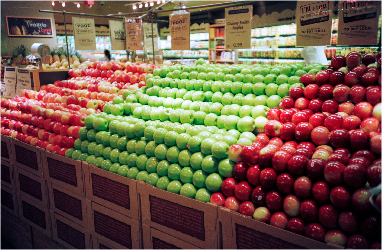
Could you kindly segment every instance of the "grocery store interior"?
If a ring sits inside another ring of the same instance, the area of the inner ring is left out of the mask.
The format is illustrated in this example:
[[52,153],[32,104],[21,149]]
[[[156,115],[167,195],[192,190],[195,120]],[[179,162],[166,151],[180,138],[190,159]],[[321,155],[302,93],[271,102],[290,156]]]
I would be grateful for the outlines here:
[[264,249],[287,248],[330,249],[336,248],[381,249],[381,115],[381,1],[360,0],[348,1],[143,0],[139,1],[51,0],[47,1],[1,1],[1,103],[0,107],[1,157],[1,249],[105,249],[171,249],[175,248],[198,249]]

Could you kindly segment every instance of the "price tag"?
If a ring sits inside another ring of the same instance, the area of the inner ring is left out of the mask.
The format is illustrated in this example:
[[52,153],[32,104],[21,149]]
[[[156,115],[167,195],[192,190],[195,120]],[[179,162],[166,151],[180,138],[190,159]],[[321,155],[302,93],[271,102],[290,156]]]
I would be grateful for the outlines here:
[[171,42],[171,50],[190,50],[190,15],[188,12],[187,14],[175,15],[170,15],[170,22]]
[[17,73],[17,80],[16,91],[16,95],[20,95],[22,90],[25,89],[32,89],[31,86],[31,79],[29,70],[25,69],[18,68]]
[[142,19],[140,18],[129,18],[131,19],[126,19],[125,23],[126,29],[126,49],[129,50],[143,50],[143,46],[142,25]]
[[109,20],[109,25],[111,41],[111,49],[114,50],[125,50],[126,42],[126,35],[124,27],[124,23],[121,21],[117,21]]
[[75,44],[75,49],[78,50],[96,50],[96,37],[94,19],[81,18],[73,17],[72,19],[73,25],[73,29]]
[[338,15],[339,19],[338,28],[338,45],[374,45],[378,43],[378,24],[380,13],[380,2],[360,1],[349,2],[341,1],[339,3],[339,11]]
[[251,49],[251,29],[252,9],[252,5],[247,6],[236,7],[230,8],[226,8],[225,11],[226,26],[225,27],[225,49]]
[[3,92],[3,94],[5,97],[12,98],[16,95],[16,87],[17,71],[17,67],[5,67],[4,71],[4,75],[5,89]]
[[323,46],[331,44],[331,31],[332,23],[333,1],[297,1],[296,18],[296,46]]

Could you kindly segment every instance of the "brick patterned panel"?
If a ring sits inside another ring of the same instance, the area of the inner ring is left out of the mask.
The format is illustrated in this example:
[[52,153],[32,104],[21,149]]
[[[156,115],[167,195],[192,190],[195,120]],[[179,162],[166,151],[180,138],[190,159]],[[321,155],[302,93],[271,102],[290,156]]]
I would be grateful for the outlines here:
[[73,186],[77,187],[77,182],[76,169],[74,165],[68,164],[48,157],[47,158],[49,172],[49,176],[54,179],[58,180]]
[[70,226],[58,220],[56,220],[58,238],[64,241],[74,247],[80,249],[84,249],[86,248],[85,239],[85,234]]
[[7,143],[3,141],[1,141],[1,156],[5,158],[9,159],[9,154],[8,150]]
[[10,169],[9,167],[2,164],[1,165],[1,180],[7,183],[11,184],[11,174]]
[[47,224],[46,226],[45,212],[28,203],[24,201],[22,201],[22,205],[23,217],[24,217],[32,222],[37,225],[44,229],[46,229]]
[[82,204],[81,200],[78,199],[65,193],[53,188],[54,203],[56,208],[80,220],[84,219],[83,218],[82,209]]
[[171,244],[154,237],[152,238],[153,248],[154,249],[182,249]]
[[28,194],[37,199],[42,201],[42,186],[40,182],[30,178],[20,173],[19,174],[19,178],[20,190]]
[[7,207],[12,210],[14,210],[14,199],[13,194],[6,191],[2,189],[1,190],[1,204]]
[[36,152],[29,150],[21,146],[14,144],[15,148],[16,162],[20,163],[31,168],[35,170],[38,170],[38,164]]

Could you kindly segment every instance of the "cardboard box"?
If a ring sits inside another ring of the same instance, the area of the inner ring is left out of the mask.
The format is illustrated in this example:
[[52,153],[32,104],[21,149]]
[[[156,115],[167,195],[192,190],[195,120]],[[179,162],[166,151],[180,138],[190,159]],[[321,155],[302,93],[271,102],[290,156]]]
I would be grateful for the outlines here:
[[2,160],[6,161],[11,162],[12,151],[11,150],[11,138],[7,136],[3,135],[1,135],[1,160]]
[[36,228],[49,237],[52,237],[52,227],[49,209],[41,206],[35,203],[35,200],[31,200],[31,199],[22,195],[18,195],[19,212],[21,220],[27,223],[33,227]]
[[22,168],[38,176],[43,177],[43,170],[41,158],[41,152],[44,152],[45,150],[35,146],[13,139],[11,141],[11,151],[12,153],[11,158],[11,162],[19,168]]
[[35,175],[21,168],[19,168],[16,173],[16,187],[17,193],[25,196],[31,200],[33,200],[33,204],[37,204],[42,207],[49,208],[48,192],[46,180],[43,178]]
[[10,213],[15,216],[18,216],[18,204],[16,190],[14,189],[10,189],[9,187],[2,185],[1,186],[1,206],[2,210],[4,210]]
[[67,218],[83,227],[87,227],[88,220],[86,198],[82,196],[65,189],[54,183],[48,182],[49,197],[50,205],[50,209],[54,212],[59,214]]
[[101,240],[105,243],[104,246],[119,249],[123,248],[138,249],[142,248],[141,240],[141,236],[140,221],[135,220],[110,209],[98,204],[94,202],[91,202],[91,208],[89,213],[91,216],[91,221],[90,226],[91,230],[91,235]]
[[261,249],[270,248],[274,249],[281,248],[287,249],[289,248],[294,249],[298,248],[319,249],[340,248],[342,247],[336,245],[323,243],[279,228],[277,228],[268,224],[257,221],[250,217],[242,215],[236,212],[231,211],[227,208],[219,207],[218,211],[219,217],[219,223],[221,227],[219,231],[221,231],[222,247],[224,249],[237,249],[241,248],[250,249]]
[[83,163],[83,170],[85,174],[86,197],[91,200],[102,205],[129,217],[135,220],[139,220],[139,204],[137,192],[136,181],[96,167],[96,166]]
[[6,161],[2,160],[1,163],[1,184],[15,190],[16,189],[15,184],[15,177],[14,168],[13,164],[10,163]]
[[33,241],[31,229],[32,228],[29,224],[22,221],[19,217],[12,214],[2,209],[1,214],[1,233],[2,239],[6,239],[7,242],[17,249],[29,249],[33,248]]
[[69,190],[80,195],[85,196],[85,192],[83,172],[82,170],[81,161],[75,160],[56,154],[45,151],[42,155],[42,160],[44,171],[44,175],[46,179],[50,182],[55,183],[61,186],[67,190]]
[[137,181],[137,188],[140,197],[142,218],[142,223],[165,233],[179,239],[201,248],[215,249],[218,247],[217,234],[217,206],[205,203],[162,190],[140,181]]
[[57,242],[51,238],[48,237],[42,233],[38,230],[34,228],[32,228],[33,240],[33,245],[35,249],[63,249],[67,248]]
[[52,222],[53,232],[53,240],[57,241],[57,242],[65,247],[70,248],[87,249],[91,248],[91,239],[90,235],[89,230],[60,215],[51,211]]
[[200,249],[200,248],[191,244],[176,238],[172,236],[155,229],[143,224],[142,226],[143,244],[144,249]]

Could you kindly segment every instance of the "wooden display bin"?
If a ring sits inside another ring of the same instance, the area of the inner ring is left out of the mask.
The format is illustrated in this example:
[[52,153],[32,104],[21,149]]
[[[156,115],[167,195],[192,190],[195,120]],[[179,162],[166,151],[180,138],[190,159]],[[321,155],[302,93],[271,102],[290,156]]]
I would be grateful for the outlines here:
[[41,86],[43,85],[52,84],[56,81],[59,80],[67,79],[69,76],[68,71],[69,73],[69,69],[62,69],[46,70],[42,70],[39,69],[35,70],[30,70],[30,72],[32,83],[32,87],[35,91],[39,91]]
[[288,231],[257,221],[250,217],[231,211],[227,208],[219,207],[218,211],[220,230],[221,234],[220,238],[222,242],[222,249],[276,249],[280,248],[289,249],[305,248],[312,249],[319,249],[342,248],[342,247],[336,245],[323,243]]
[[52,221],[53,240],[57,242],[67,248],[87,249],[91,248],[91,240],[89,230],[58,214],[50,210]]
[[83,170],[85,174],[86,197],[91,200],[106,207],[118,212],[135,220],[139,220],[139,204],[137,192],[136,181],[96,167],[83,162]]
[[11,144],[11,140],[14,140],[9,137],[4,135],[1,135],[1,160],[9,162],[11,162],[12,157]]
[[200,248],[191,244],[176,238],[172,236],[155,229],[143,224],[142,227],[143,243],[144,249],[200,249]]
[[49,208],[49,203],[47,185],[46,180],[43,178],[35,175],[19,167],[16,174],[16,189],[18,194],[23,195],[34,202],[31,204],[37,204],[42,207]]
[[138,249],[142,248],[141,239],[141,234],[140,221],[135,220],[110,209],[98,204],[94,202],[91,202],[89,214],[91,216],[90,225],[92,238],[96,237],[103,246],[108,247],[115,249],[124,249],[122,248]]
[[87,209],[87,205],[86,198],[82,196],[65,189],[54,183],[48,182],[49,197],[50,205],[50,209],[54,212],[63,216],[83,227],[86,227],[88,222]]
[[142,224],[143,224],[172,236],[197,247],[204,248],[214,249],[218,248],[217,217],[217,206],[205,203],[166,191],[162,190],[140,181],[137,181],[137,188],[140,198],[142,218]]
[[19,168],[21,168],[38,176],[43,177],[43,170],[41,158],[41,153],[46,151],[45,150],[35,146],[13,139],[11,141],[11,151],[12,153],[11,158],[11,162]]
[[15,173],[13,164],[9,163],[6,161],[1,161],[1,184],[13,190],[16,190],[15,183]]
[[16,215],[10,213],[3,209],[2,208],[1,215],[1,233],[2,239],[6,239],[10,244],[17,249],[29,249],[33,248],[32,227],[27,223],[23,221]]
[[57,242],[51,238],[42,233],[38,230],[34,228],[32,228],[33,238],[33,245],[35,249],[63,249],[67,248]]
[[52,238],[52,227],[49,209],[41,206],[35,203],[35,201],[28,198],[23,195],[18,195],[19,213],[22,220],[38,230],[47,236]]
[[9,187],[2,185],[1,186],[1,206],[2,210],[6,211],[11,214],[15,216],[18,216],[18,203],[16,191],[15,189],[10,189]]
[[42,155],[42,160],[44,172],[44,175],[47,181],[54,183],[66,189],[84,197],[85,196],[84,175],[82,168],[82,162],[78,160],[74,160],[60,155],[45,151]]

